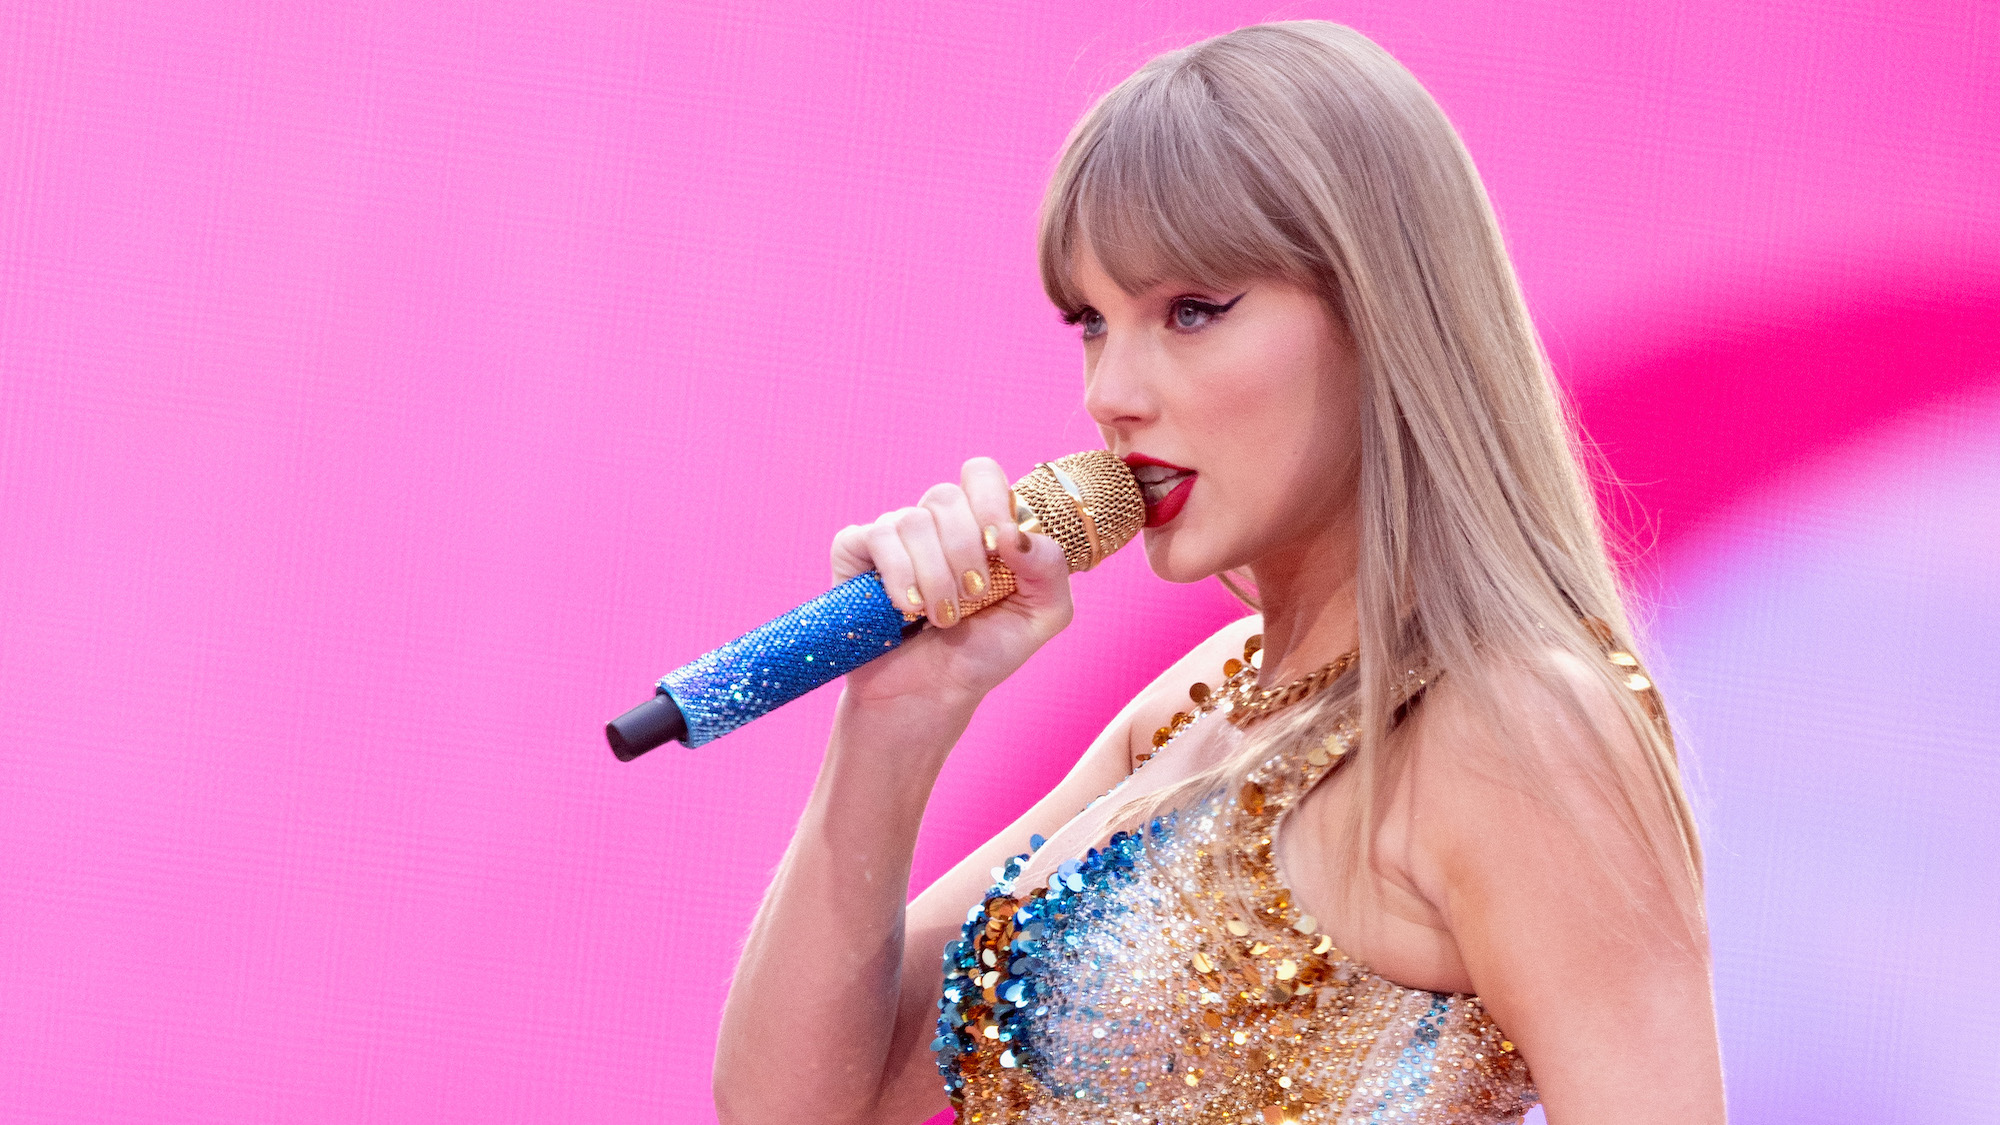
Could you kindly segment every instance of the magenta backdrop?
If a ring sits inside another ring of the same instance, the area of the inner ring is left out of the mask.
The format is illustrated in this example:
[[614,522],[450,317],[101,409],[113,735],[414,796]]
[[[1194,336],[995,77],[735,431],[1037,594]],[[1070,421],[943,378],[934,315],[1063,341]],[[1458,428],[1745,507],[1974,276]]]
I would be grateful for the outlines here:
[[[702,1122],[717,1012],[738,942],[810,784],[833,695],[824,691],[712,747],[614,763],[598,730],[665,669],[824,587],[827,539],[988,452],[1013,468],[1097,442],[1079,401],[1077,348],[1037,290],[1031,219],[1055,149],[1088,100],[1153,51],[1263,17],[1333,17],[1377,36],[1439,95],[1484,170],[1551,351],[1627,490],[1617,504],[1657,607],[1661,667],[1684,716],[1711,840],[1719,991],[1734,1110],[1740,1120],[1963,1121],[2000,1116],[2000,985],[1994,984],[2000,514],[2000,24],[1990,3],[1540,2],[815,4],[8,2],[0,21],[0,1121]],[[1217,589],[1161,585],[1133,553],[1078,581],[1079,623],[988,704],[941,782],[917,859],[924,880],[1007,821],[1056,778],[1126,694],[1233,611]]]

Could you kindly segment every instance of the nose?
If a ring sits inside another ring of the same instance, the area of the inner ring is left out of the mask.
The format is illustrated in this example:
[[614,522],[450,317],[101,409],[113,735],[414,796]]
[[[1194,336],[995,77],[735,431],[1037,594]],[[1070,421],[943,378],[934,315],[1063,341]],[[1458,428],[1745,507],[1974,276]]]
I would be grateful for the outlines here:
[[1128,433],[1148,423],[1157,415],[1158,403],[1154,385],[1153,359],[1140,341],[1133,340],[1128,333],[1122,341],[1113,331],[1086,368],[1085,408],[1099,426],[1107,431]]

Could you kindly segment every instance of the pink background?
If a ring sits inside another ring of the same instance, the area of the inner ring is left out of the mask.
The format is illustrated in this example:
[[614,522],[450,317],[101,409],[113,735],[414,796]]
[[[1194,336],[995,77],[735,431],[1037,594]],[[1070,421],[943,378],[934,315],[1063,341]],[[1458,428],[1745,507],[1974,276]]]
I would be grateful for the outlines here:
[[[599,730],[666,669],[824,588],[828,538],[988,452],[1014,469],[1097,441],[1080,407],[1077,347],[1037,289],[1032,215],[1057,146],[1088,100],[1154,51],[1271,16],[1337,18],[1378,37],[1435,91],[1481,164],[1551,351],[1625,489],[1612,497],[1654,607],[1660,673],[1682,716],[1710,846],[1719,999],[1734,1114],[1740,1121],[1965,1121],[2000,1116],[1995,793],[2000,791],[2000,19],[1991,3],[1013,3],[1001,5],[391,2],[340,5],[14,1],[0,5],[0,1112],[6,1122],[703,1122],[717,1009],[738,942],[810,784],[833,695],[826,690],[712,746],[615,763]],[[987,706],[939,786],[917,861],[932,876],[1046,789],[1129,692],[1234,610],[1217,588],[1160,584],[1134,552],[1079,580],[1079,621]]]

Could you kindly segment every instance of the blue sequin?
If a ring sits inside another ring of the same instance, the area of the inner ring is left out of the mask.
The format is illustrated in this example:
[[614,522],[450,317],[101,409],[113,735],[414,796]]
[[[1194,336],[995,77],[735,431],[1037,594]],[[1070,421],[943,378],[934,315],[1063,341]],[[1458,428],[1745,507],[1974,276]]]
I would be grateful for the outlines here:
[[[1074,949],[1080,937],[1069,928],[1102,920],[1103,910],[1095,907],[1080,911],[1063,909],[1062,902],[1084,894],[1105,895],[1133,876],[1135,861],[1148,840],[1135,833],[1119,832],[1101,848],[1091,848],[1083,858],[1065,860],[1052,875],[1047,893],[1022,899],[1012,916],[1012,936],[1003,965],[998,957],[992,971],[1004,976],[993,985],[994,1002],[986,1002],[986,989],[972,986],[985,967],[974,954],[996,898],[1011,896],[1013,881],[1030,855],[1015,856],[1002,867],[1008,878],[990,891],[986,900],[969,912],[962,936],[947,945],[944,962],[947,984],[940,1004],[938,1064],[948,1092],[962,1091],[965,1079],[957,1070],[958,1058],[973,1045],[956,1031],[983,1017],[996,1020],[996,1038],[1010,1046],[1002,1055],[1003,1068],[1030,1066],[1034,1056],[1028,1007],[1038,996],[1035,975],[1052,967],[1038,955],[1049,940]],[[1167,839],[1172,818],[1153,820],[1149,839],[1160,844]],[[1091,1097],[1090,1088],[1080,1085],[1060,1096]],[[1033,1008],[1035,1017],[1048,1014],[1045,1005]],[[1043,841],[1038,835],[1029,842],[1037,849]]]

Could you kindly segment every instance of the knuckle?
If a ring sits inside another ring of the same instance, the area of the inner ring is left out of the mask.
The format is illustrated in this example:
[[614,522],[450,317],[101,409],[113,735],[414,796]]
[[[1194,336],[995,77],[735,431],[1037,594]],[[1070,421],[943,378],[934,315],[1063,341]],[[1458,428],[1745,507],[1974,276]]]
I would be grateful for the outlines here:
[[1009,482],[996,463],[988,461],[984,466],[975,466],[969,462],[963,478],[963,486],[968,495],[986,497],[1005,491],[1009,486]]
[[927,507],[935,507],[948,506],[963,500],[965,493],[959,484],[943,482],[930,487],[924,494],[921,503]]
[[915,570],[924,579],[934,581],[943,564],[943,553],[940,546],[932,542],[924,542],[908,549],[908,555]]
[[886,573],[907,570],[909,566],[907,555],[902,551],[900,544],[891,536],[889,539],[871,539],[868,549],[863,556],[872,568]]

